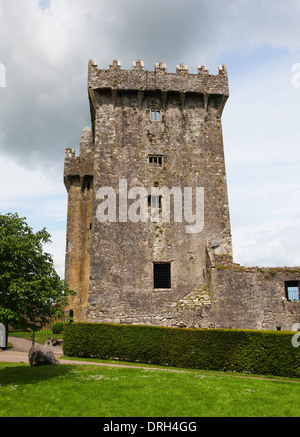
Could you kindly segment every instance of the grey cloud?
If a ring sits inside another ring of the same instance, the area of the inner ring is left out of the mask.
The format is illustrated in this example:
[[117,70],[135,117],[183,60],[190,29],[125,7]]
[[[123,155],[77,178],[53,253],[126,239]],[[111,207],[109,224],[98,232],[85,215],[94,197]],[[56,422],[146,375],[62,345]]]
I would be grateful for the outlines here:
[[[258,47],[287,48],[295,53],[294,62],[300,62],[296,55],[300,47],[300,0],[285,2],[270,0],[108,0],[13,0],[0,3],[0,38],[1,44],[0,61],[6,68],[6,88],[0,87],[0,156],[6,155],[1,164],[8,172],[1,171],[9,178],[9,171],[14,171],[13,180],[18,185],[19,167],[7,164],[14,159],[32,173],[24,188],[31,191],[30,199],[25,192],[21,203],[18,196],[15,203],[19,212],[31,210],[31,220],[42,220],[37,225],[38,230],[45,224],[52,235],[53,229],[57,234],[54,250],[59,264],[63,264],[64,230],[58,230],[56,222],[65,216],[64,201],[66,194],[62,181],[62,170],[65,147],[78,148],[82,128],[90,123],[89,110],[86,86],[88,57],[97,59],[100,68],[104,68],[114,59],[121,59],[122,68],[131,68],[131,62],[139,58],[143,60],[147,69],[152,70],[155,62],[166,62],[168,71],[174,72],[180,62],[187,63],[190,72],[195,72],[198,64],[208,65],[214,75],[222,53],[222,62],[227,63],[225,54],[248,53]],[[274,259],[274,246],[281,255],[280,264],[298,262],[296,228],[290,223],[297,222],[297,193],[282,211],[286,211],[290,221],[286,222],[278,210],[287,196],[283,193],[275,202],[275,207],[265,201],[264,193],[270,193],[274,181],[288,179],[289,155],[295,157],[299,136],[294,126],[298,127],[298,89],[289,89],[291,58],[278,71],[277,58],[255,70],[255,65],[251,65],[252,71],[248,71],[240,65],[229,66],[230,78],[235,77],[235,83],[230,82],[231,94],[223,119],[233,230],[234,246],[239,262],[270,265],[268,259]],[[255,163],[259,159],[261,167],[285,163],[285,174],[264,175],[269,184],[264,190],[253,175]],[[48,180],[57,183],[58,208],[54,213],[57,218],[53,223],[45,214],[54,207],[45,208],[49,198]],[[283,224],[263,236],[278,215]],[[15,198],[2,196],[2,205],[11,208]],[[292,171],[294,184],[298,186],[298,172]],[[39,179],[39,167],[46,177]],[[289,122],[281,118],[284,111]],[[278,89],[284,94],[279,99]],[[289,248],[285,253],[283,244]],[[280,247],[275,245],[281,239]]]
[[89,124],[89,110],[86,90],[87,62],[89,57],[98,59],[99,66],[104,68],[112,59],[121,58],[122,68],[131,68],[131,62],[139,58],[144,60],[147,69],[152,69],[155,62],[162,61],[167,63],[168,71],[175,71],[176,65],[184,61],[193,73],[199,64],[208,64],[210,68],[216,69],[220,51],[245,45],[274,44],[292,46],[299,45],[299,26],[295,25],[299,17],[299,3],[295,0],[290,0],[289,4],[264,0],[217,0],[213,1],[185,0],[112,0],[108,2],[95,0],[51,0],[51,9],[39,7],[39,1],[29,2],[15,0],[0,6],[0,38],[4,42],[0,61],[7,67],[7,88],[0,88],[0,151],[27,165],[32,161],[51,164],[63,159],[64,148],[78,146],[81,128]]

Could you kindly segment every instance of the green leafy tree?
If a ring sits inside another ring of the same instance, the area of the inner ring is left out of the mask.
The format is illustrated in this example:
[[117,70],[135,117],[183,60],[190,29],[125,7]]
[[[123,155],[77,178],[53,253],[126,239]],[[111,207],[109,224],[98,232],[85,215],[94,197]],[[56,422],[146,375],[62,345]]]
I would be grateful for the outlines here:
[[20,218],[17,214],[8,213],[0,216],[0,322],[7,326],[11,324],[18,329],[35,332],[43,327],[50,318],[61,316],[68,301],[68,296],[75,293],[67,288],[66,284],[55,271],[52,256],[43,250],[44,245],[51,242],[50,235],[45,228],[35,233],[28,225],[24,218]]

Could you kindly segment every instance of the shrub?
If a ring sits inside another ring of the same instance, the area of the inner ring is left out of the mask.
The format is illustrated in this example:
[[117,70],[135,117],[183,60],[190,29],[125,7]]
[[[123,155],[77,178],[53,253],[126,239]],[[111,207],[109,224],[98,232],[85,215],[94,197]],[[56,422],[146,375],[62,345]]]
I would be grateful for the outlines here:
[[59,322],[55,322],[52,327],[52,333],[55,334],[60,334],[62,333],[64,329],[65,323],[63,322],[57,321]]
[[65,354],[70,356],[93,357],[104,359],[117,358],[126,361],[149,363],[176,367],[195,368],[205,370],[246,372],[258,374],[283,376],[288,377],[300,377],[300,348],[293,347],[291,343],[293,333],[278,331],[234,330],[218,329],[190,329],[155,327],[151,326],[80,323],[73,323],[65,326],[63,350]]

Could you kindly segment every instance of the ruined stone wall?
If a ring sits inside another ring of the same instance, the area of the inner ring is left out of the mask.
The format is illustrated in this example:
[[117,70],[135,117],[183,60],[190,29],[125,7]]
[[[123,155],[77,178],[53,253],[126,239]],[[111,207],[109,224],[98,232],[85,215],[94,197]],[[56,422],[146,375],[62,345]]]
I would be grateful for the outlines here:
[[285,284],[286,281],[299,281],[300,277],[300,268],[248,268],[237,265],[228,266],[220,265],[212,271],[211,293],[214,315],[213,320],[215,327],[228,328],[282,330],[292,330],[293,325],[300,322],[300,310],[299,301],[295,302],[287,300]]

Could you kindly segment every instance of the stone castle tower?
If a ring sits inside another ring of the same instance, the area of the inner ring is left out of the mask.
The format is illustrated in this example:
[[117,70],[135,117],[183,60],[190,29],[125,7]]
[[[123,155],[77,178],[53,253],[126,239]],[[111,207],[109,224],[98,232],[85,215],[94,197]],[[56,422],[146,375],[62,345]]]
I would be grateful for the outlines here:
[[[100,70],[95,62],[89,60],[88,87],[92,127],[83,129],[78,158],[72,149],[66,149],[64,179],[68,194],[67,238],[65,276],[68,285],[78,293],[69,300],[76,321],[150,324],[164,326],[226,327],[269,328],[271,323],[281,327],[294,322],[295,318],[284,315],[277,321],[270,321],[259,303],[249,314],[249,299],[260,282],[259,275],[268,275],[263,269],[246,270],[233,263],[229,211],[223,146],[221,116],[229,93],[226,66],[220,66],[218,75],[210,75],[207,67],[198,67],[198,74],[190,74],[186,65],[180,63],[175,73],[168,73],[164,63],[155,64],[154,71],[145,71],[143,61],[135,61],[131,70],[122,70],[119,61],[113,61],[107,69]],[[281,310],[283,296],[286,296],[286,278],[280,277],[277,298]],[[299,271],[288,274],[288,279],[297,283],[299,276]],[[244,279],[241,286],[240,275],[242,270]],[[239,310],[241,315],[235,315],[235,310]]]

